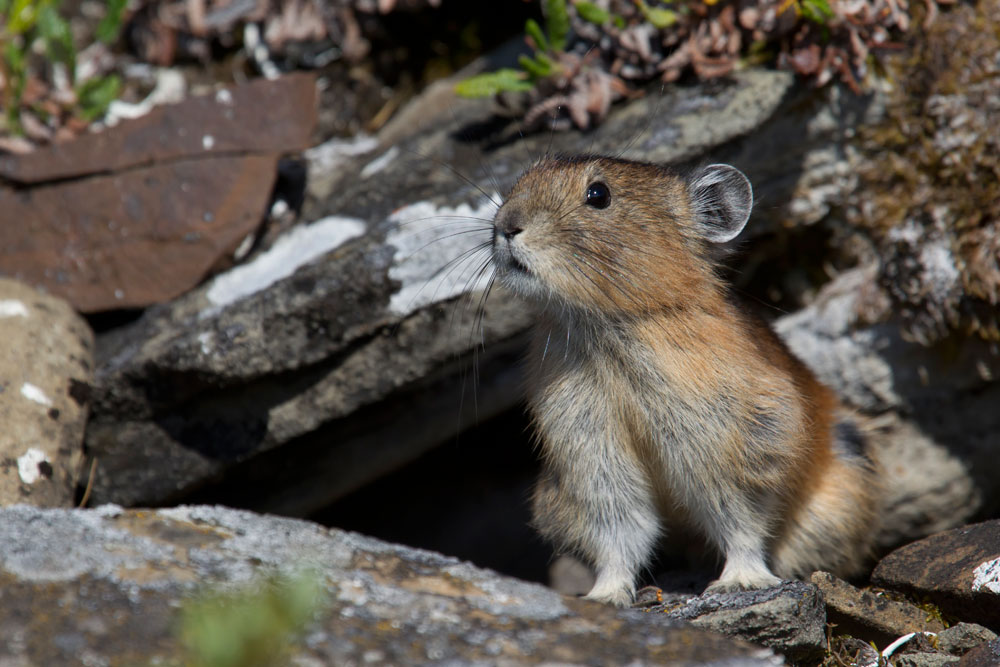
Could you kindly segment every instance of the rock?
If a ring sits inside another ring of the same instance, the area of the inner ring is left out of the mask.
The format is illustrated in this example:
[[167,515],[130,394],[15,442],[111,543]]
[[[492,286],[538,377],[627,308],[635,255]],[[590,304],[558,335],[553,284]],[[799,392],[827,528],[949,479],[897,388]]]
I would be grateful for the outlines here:
[[930,634],[916,633],[901,637],[883,651],[883,655],[891,655],[890,664],[911,667],[940,667],[958,662],[959,658],[948,654],[935,647],[936,637]]
[[942,653],[934,652],[916,652],[901,655],[896,658],[893,663],[897,667],[943,667],[947,665],[953,665],[959,662],[959,658]]
[[[92,510],[47,510],[18,506],[0,510],[0,631],[6,639],[0,649],[0,660],[12,664],[64,664],[81,660],[91,664],[144,664],[194,662],[200,645],[175,629],[199,609],[191,595],[214,590],[216,598],[240,592],[253,603],[236,609],[267,609],[265,593],[253,594],[255,583],[270,577],[305,572],[311,587],[303,592],[314,601],[296,623],[299,634],[275,639],[289,644],[282,664],[521,664],[549,662],[584,664],[780,665],[782,661],[770,651],[659,617],[563,597],[548,589],[501,576],[449,558],[303,522],[214,507],[181,507],[169,510],[128,512],[111,505]],[[236,628],[238,620],[217,604],[193,619]],[[270,622],[246,638],[255,642],[274,629]]]
[[980,645],[993,640],[997,638],[997,634],[984,627],[974,623],[965,623],[961,622],[937,633],[937,644],[939,649],[953,655],[962,656],[970,650]]
[[966,653],[957,664],[960,667],[994,667],[1000,663],[1000,639],[995,639],[986,643],[982,644]]
[[963,620],[976,622],[996,631],[1000,628],[1000,520],[993,520],[936,534],[898,549],[881,560],[872,575],[872,581],[877,585],[928,598],[945,612]]
[[938,619],[929,616],[927,612],[912,604],[887,598],[883,595],[861,590],[826,572],[814,572],[810,581],[820,589],[826,605],[828,621],[835,624],[837,633],[849,635],[884,645],[907,633],[924,631],[937,632],[944,630],[944,624]]
[[[411,460],[450,437],[458,425],[489,418],[521,401],[519,360],[532,316],[522,303],[494,289],[484,308],[480,332],[476,313],[479,295],[455,304],[462,293],[480,294],[489,280],[475,272],[482,255],[456,267],[448,265],[483,239],[471,234],[448,236],[448,230],[470,231],[493,212],[492,191],[511,185],[528,154],[571,149],[578,136],[534,136],[524,143],[493,146],[486,168],[483,145],[456,139],[456,124],[467,128],[487,116],[488,104],[463,102],[415,135],[389,147],[363,142],[329,144],[310,152],[310,197],[303,212],[310,220],[243,265],[100,341],[95,406],[86,444],[101,460],[94,488],[94,502],[160,504],[201,497],[260,510],[305,515]],[[787,74],[752,70],[694,95],[674,89],[619,111],[587,137],[595,151],[617,152],[635,139],[630,155],[671,161],[689,158],[750,130],[775,110],[793,82]],[[462,387],[473,384],[464,356],[479,347],[475,395],[462,396]],[[489,188],[486,192],[456,176],[456,172]],[[207,487],[225,474],[225,488]],[[474,227],[450,226],[469,218]]]
[[49,507],[72,506],[83,453],[83,440],[93,369],[93,336],[87,324],[63,301],[11,280],[0,279],[0,397],[0,505],[23,503]]
[[262,81],[156,109],[142,118],[24,155],[0,157],[0,174],[19,183],[17,187],[0,186],[0,207],[12,218],[27,224],[0,226],[0,272],[64,297],[84,313],[143,307],[177,297],[203,280],[212,270],[230,262],[239,245],[250,240],[265,216],[275,181],[279,154],[305,147],[315,119],[315,85],[311,76],[298,75],[275,81]]
[[228,257],[261,223],[275,178],[277,158],[273,156],[204,158],[24,189],[0,188],[0,206],[15,219],[32,221],[26,225],[5,225],[0,230],[0,265],[4,274],[43,288],[68,300],[75,308],[88,313],[123,308],[135,308],[175,298],[202,280],[219,260]]
[[[879,94],[863,97],[798,89],[788,74],[749,69],[726,81],[665,90],[616,109],[604,124],[584,136],[574,132],[517,138],[483,101],[457,100],[449,112],[444,84],[417,101],[378,137],[331,142],[308,151],[309,179],[303,226],[241,266],[100,341],[95,412],[86,443],[100,458],[94,501],[137,505],[202,500],[305,516],[448,440],[459,427],[517,407],[523,396],[517,367],[532,314],[496,287],[485,302],[480,332],[475,314],[490,278],[475,244],[483,241],[498,198],[527,162],[544,153],[588,150],[674,164],[727,160],[746,170],[761,203],[749,228],[745,276],[773,263],[752,248],[758,239],[783,238],[790,230],[830,245],[818,228],[850,202],[858,163],[850,142],[857,125],[872,122],[881,114]],[[873,417],[870,436],[889,470],[886,519],[878,538],[883,547],[958,525],[978,511],[1000,504],[1000,488],[988,472],[1000,416],[988,407],[999,399],[1000,360],[985,343],[927,348],[902,340],[897,322],[861,323],[856,316],[858,293],[873,278],[868,267],[848,272],[822,289],[813,305],[779,320],[778,327],[792,346],[851,407]],[[813,287],[791,289],[796,276],[775,278],[781,289],[812,297]]]
[[773,648],[795,661],[807,661],[820,657],[826,648],[826,617],[822,596],[814,585],[796,581],[786,581],[779,586],[765,590],[695,596],[682,603],[669,603],[648,607],[644,612],[650,614],[662,613],[668,618],[688,621],[695,626],[711,630]]
[[150,113],[97,133],[85,134],[70,142],[58,143],[21,155],[0,156],[0,177],[24,185],[125,170],[152,164],[200,158],[259,153],[276,154],[302,150],[308,146],[316,114],[316,84],[314,74],[296,73],[273,79],[257,79],[247,84],[221,89],[210,95],[194,96],[175,104],[155,107]]
[[809,306],[775,321],[775,328],[788,344],[849,406],[871,416],[864,429],[885,469],[886,496],[877,541],[883,548],[964,523],[977,512],[1000,503],[1000,487],[993,472],[1000,413],[988,407],[1000,401],[1000,383],[985,378],[1000,378],[1000,357],[984,342],[969,339],[956,349],[943,345],[928,347],[903,340],[898,322],[889,321],[871,325],[860,324],[855,311],[858,298],[874,277],[874,267],[864,267],[843,273],[824,287]]

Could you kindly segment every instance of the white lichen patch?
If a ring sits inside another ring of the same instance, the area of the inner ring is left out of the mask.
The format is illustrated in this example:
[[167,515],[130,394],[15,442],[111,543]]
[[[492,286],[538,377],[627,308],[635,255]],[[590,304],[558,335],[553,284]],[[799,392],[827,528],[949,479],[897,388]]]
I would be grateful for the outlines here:
[[1000,558],[981,563],[973,572],[972,592],[988,591],[1000,595]]
[[930,286],[934,293],[935,299],[943,301],[953,289],[957,287],[960,279],[960,274],[956,266],[954,258],[944,239],[938,239],[932,242],[926,242],[919,252],[920,263],[924,270],[926,278],[925,283]]
[[198,334],[197,338],[199,343],[202,354],[209,355],[213,349],[214,336],[212,332],[203,332]]
[[907,221],[902,225],[892,228],[888,231],[887,238],[890,242],[901,243],[905,243],[915,247],[920,242],[921,236],[921,228],[912,221]]
[[30,383],[24,383],[21,387],[20,392],[23,397],[34,402],[47,407],[52,407],[52,402],[42,389],[35,385]]
[[375,138],[365,135],[357,135],[350,139],[332,139],[305,151],[304,155],[309,163],[310,172],[317,171],[322,172],[331,169],[350,157],[363,154],[372,151],[378,146],[378,142]]
[[255,233],[250,233],[240,242],[233,254],[233,259],[238,262],[243,260],[250,252],[253,247],[256,237]]
[[14,299],[4,299],[0,301],[0,318],[15,317],[27,317],[29,313],[28,309],[22,301]]
[[362,178],[367,178],[383,170],[396,159],[399,154],[399,148],[394,146],[378,157],[371,161],[362,169],[361,174]]
[[205,295],[215,308],[221,308],[260,291],[293,274],[297,269],[365,232],[367,225],[360,219],[331,216],[309,224],[296,227],[276,241],[273,247],[253,260],[216,277]]
[[485,246],[477,252],[476,247],[489,242],[492,234],[491,221],[497,208],[493,200],[500,201],[499,195],[494,195],[474,207],[464,204],[453,208],[436,206],[429,202],[419,202],[396,211],[389,220],[398,224],[387,236],[387,243],[397,249],[388,275],[402,284],[401,289],[391,297],[390,310],[395,314],[405,316],[428,304],[450,298],[468,291],[476,291],[484,288],[492,272],[488,270],[480,271],[489,257],[489,247]]
[[22,482],[29,485],[34,483],[42,476],[40,464],[49,460],[44,452],[36,448],[29,448],[24,454],[17,459],[18,470],[19,476]]

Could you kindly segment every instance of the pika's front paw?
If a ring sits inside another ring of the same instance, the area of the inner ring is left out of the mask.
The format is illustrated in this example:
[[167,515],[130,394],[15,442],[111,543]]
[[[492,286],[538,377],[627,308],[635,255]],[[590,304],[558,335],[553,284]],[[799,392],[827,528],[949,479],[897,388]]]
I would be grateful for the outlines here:
[[770,574],[757,574],[752,576],[732,577],[721,578],[711,582],[705,590],[704,594],[727,593],[732,592],[763,589],[779,585],[782,581],[777,577]]

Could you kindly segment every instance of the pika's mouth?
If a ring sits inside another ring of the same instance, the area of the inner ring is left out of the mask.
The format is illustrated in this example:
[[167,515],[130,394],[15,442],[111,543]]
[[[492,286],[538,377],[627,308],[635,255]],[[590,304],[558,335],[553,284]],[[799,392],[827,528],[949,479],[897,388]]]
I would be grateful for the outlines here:
[[516,255],[514,249],[511,245],[510,241],[500,236],[494,236],[493,243],[493,252],[494,258],[497,264],[502,270],[529,275],[531,273],[527,265],[520,259]]
[[517,257],[510,253],[508,263],[509,268],[515,272],[526,274],[530,274],[528,267],[521,262]]

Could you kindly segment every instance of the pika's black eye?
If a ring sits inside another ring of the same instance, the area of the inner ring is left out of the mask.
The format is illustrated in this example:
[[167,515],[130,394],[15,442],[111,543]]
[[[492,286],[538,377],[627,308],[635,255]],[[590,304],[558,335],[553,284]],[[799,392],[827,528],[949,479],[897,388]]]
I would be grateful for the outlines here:
[[608,186],[602,182],[594,182],[587,187],[586,202],[589,205],[599,209],[604,209],[610,204],[611,196]]

